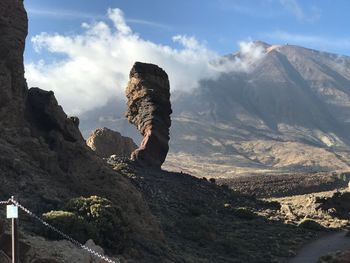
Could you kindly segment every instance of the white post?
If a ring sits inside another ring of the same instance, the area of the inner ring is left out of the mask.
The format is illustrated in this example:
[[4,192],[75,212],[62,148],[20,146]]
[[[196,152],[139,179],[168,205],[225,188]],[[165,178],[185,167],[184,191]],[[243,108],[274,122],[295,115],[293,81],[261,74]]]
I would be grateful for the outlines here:
[[[18,215],[18,207],[12,201],[12,203],[11,205],[7,205],[7,218],[10,218],[12,222],[12,263],[19,263],[18,243],[18,221],[17,223]],[[14,196],[13,197],[12,195],[11,200],[14,201]]]

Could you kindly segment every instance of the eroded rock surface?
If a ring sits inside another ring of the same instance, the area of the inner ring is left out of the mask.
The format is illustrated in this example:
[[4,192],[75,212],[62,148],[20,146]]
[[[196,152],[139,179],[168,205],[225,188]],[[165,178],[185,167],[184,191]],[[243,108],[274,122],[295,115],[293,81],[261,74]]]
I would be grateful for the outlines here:
[[23,110],[23,101],[26,94],[27,86],[26,82],[24,78],[23,54],[25,43],[25,39],[27,35],[27,15],[24,9],[23,1],[17,0],[2,0],[0,3],[0,80],[0,125],[3,123],[16,123],[19,121],[18,116]]
[[115,155],[119,157],[129,157],[133,151],[137,149],[137,145],[133,141],[131,138],[122,136],[119,132],[114,131],[107,128],[99,128],[94,131],[86,141],[87,145],[101,158],[107,158],[111,156],[111,155]]
[[40,131],[46,133],[50,132],[54,130],[62,134],[64,138],[68,141],[75,142],[82,142],[83,138],[78,128],[79,120],[77,117],[67,117],[62,108],[58,103],[52,91],[45,91],[38,88],[32,88],[28,90],[27,103],[27,115],[30,122],[35,124],[38,132]]
[[126,116],[129,122],[135,125],[143,137],[141,144],[137,150],[132,153],[131,158],[141,165],[160,168],[165,159],[169,149],[169,129],[171,125],[170,115],[172,112],[170,100],[170,87],[168,77],[165,71],[156,65],[138,62],[136,62],[130,71],[129,80],[126,91],[128,110]]
[[343,219],[350,219],[350,192],[335,192],[332,197],[326,198],[321,198],[317,199],[317,203],[319,204],[319,208],[323,210],[327,211],[337,217]]

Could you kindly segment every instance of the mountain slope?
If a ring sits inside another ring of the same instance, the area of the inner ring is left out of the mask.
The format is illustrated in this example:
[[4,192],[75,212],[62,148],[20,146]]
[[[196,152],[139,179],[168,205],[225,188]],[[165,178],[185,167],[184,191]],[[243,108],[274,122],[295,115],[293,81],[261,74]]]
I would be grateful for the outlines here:
[[[350,168],[348,160],[349,153],[350,137],[348,133],[350,118],[350,57],[336,55],[291,45],[270,45],[260,42],[254,44],[263,48],[263,55],[260,59],[249,61],[247,70],[235,70],[223,73],[215,80],[202,80],[198,88],[190,92],[173,94],[173,109],[170,147],[171,151],[167,168],[176,169],[179,158],[185,160],[189,170],[197,166],[198,158],[202,158],[200,163],[207,162],[228,166],[222,170],[217,167],[222,173],[231,173],[234,167],[237,174],[256,171],[277,170],[281,171],[346,170]],[[242,54],[238,53],[224,57],[230,61],[241,59]],[[126,129],[115,122],[110,124],[113,129]]]
[[[349,165],[347,159],[349,147],[348,122],[350,106],[350,72],[347,67],[350,62],[350,58],[290,45],[275,46],[265,45],[265,55],[259,60],[254,62],[246,72],[232,72],[223,74],[216,80],[204,80],[199,88],[190,94],[183,94],[175,103],[175,110],[172,134],[172,151],[181,153],[183,157],[192,159],[187,153],[198,154],[212,158],[219,158],[213,153],[221,153],[221,161],[227,155],[232,156],[223,163],[238,167],[251,167],[250,172],[261,169],[277,169],[286,171],[305,170],[325,170],[348,169]],[[234,60],[240,53],[228,57]],[[246,160],[242,162],[236,160],[239,156]],[[169,167],[174,167],[170,160]],[[191,171],[191,165],[187,168]]]

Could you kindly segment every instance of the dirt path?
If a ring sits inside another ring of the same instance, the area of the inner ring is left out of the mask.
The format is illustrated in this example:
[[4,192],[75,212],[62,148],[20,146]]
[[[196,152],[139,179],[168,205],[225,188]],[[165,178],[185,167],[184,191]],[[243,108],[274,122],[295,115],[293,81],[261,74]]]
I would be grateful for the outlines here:
[[334,252],[338,250],[344,250],[350,248],[350,237],[346,237],[346,232],[344,231],[328,234],[306,245],[298,252],[297,256],[290,260],[289,263],[316,263],[319,257],[331,252]]

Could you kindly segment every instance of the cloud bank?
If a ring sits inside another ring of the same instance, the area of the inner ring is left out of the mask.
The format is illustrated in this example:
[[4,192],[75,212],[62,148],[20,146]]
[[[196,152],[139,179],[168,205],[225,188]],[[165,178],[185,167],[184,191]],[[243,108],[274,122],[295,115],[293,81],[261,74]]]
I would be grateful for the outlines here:
[[[206,78],[214,79],[224,72],[248,70],[249,66],[264,55],[263,48],[251,42],[240,42],[241,55],[230,59],[223,59],[215,52],[209,49],[195,38],[184,35],[175,35],[172,40],[179,44],[179,49],[145,40],[132,30],[126,22],[123,13],[120,9],[109,9],[107,15],[111,22],[112,26],[104,21],[81,24],[84,30],[82,34],[68,36],[60,34],[50,34],[44,33],[34,36],[31,40],[35,49],[39,53],[43,51],[59,55],[64,58],[54,62],[49,62],[42,60],[26,64],[26,77],[30,87],[37,87],[54,91],[58,100],[68,114],[80,114],[86,111],[103,105],[112,97],[118,96],[124,98],[124,90],[127,84],[129,71],[135,61],[139,61],[157,64],[169,74],[171,90],[190,90],[197,87],[200,80]],[[219,60],[221,63],[212,63]]]

